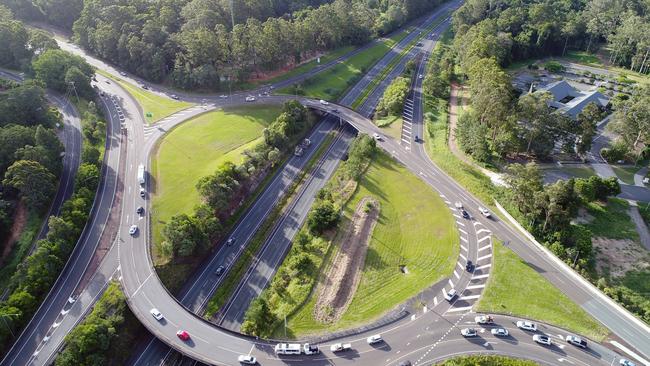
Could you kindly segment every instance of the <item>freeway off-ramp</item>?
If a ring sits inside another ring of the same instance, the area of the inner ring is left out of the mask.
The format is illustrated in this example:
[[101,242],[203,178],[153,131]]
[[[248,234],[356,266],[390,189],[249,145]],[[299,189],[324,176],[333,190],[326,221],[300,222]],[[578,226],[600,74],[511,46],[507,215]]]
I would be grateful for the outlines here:
[[[146,141],[150,145],[154,139],[144,135],[158,133],[145,130],[139,112],[133,112],[127,121],[129,141],[125,169],[124,209],[117,248],[121,271],[121,279],[133,310],[154,334],[182,352],[211,363],[236,364],[236,355],[248,353],[253,348],[263,364],[279,363],[265,342],[257,343],[217,329],[190,313],[173,299],[162,286],[152,269],[144,239],[140,237],[132,238],[126,235],[126,230],[135,220],[135,206],[142,204],[136,193],[135,170],[138,164],[147,158],[137,141]],[[339,364],[350,362],[387,363],[397,362],[404,356],[413,361],[424,362],[460,352],[500,352],[528,358],[536,358],[547,364],[556,364],[564,361],[587,365],[600,363],[608,364],[613,360],[611,352],[594,347],[596,354],[560,347],[549,352],[533,344],[521,335],[511,342],[483,338],[483,343],[469,343],[459,338],[454,322],[463,323],[463,315],[449,315],[439,319],[436,314],[449,310],[447,303],[441,302],[432,311],[417,315],[416,321],[406,319],[392,326],[392,330],[382,330],[387,340],[385,345],[376,349],[365,345],[362,334],[354,343],[356,352],[327,360]],[[526,260],[546,270],[546,276],[572,298],[581,304],[622,338],[642,352],[647,352],[647,330],[632,321],[625,313],[596,294],[587,285],[578,282],[560,266],[530,244],[527,239],[499,221],[483,220],[482,224],[500,239],[509,240],[512,248]],[[387,139],[379,144],[410,169],[436,188],[449,200],[459,196],[470,207],[478,206],[478,202],[429,162],[420,143],[418,148],[407,150],[396,141]],[[305,105],[319,109],[339,109],[339,115],[365,133],[381,132],[365,118],[341,106],[331,105],[327,108],[312,100],[300,99]],[[160,124],[163,130],[176,119],[180,122],[195,114],[202,113],[203,105]],[[169,319],[163,324],[156,322],[147,312],[153,306],[158,307]],[[193,342],[186,344],[176,338],[175,331],[182,327],[192,334]],[[292,97],[264,97],[265,103],[280,103]],[[136,111],[128,97],[122,97],[123,110]],[[618,326],[635,333],[620,335],[613,323],[622,321],[628,322]],[[242,94],[233,96],[229,103],[233,105],[244,102]],[[414,127],[422,137],[422,125],[413,118]],[[325,363],[322,358],[310,358],[315,363]],[[123,91],[111,90],[112,95],[122,95]],[[146,219],[141,227],[147,233]],[[594,303],[598,304],[596,310],[588,308]],[[557,334],[567,334],[559,330],[551,330]],[[630,342],[634,338],[639,338],[639,342]],[[204,111],[213,107],[205,106]]]

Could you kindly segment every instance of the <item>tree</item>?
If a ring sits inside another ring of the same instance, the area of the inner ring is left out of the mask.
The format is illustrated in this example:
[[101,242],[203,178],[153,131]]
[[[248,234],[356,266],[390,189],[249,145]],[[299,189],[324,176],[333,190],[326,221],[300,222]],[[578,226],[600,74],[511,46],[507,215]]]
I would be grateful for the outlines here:
[[402,77],[398,77],[392,81],[385,91],[377,106],[377,114],[381,117],[388,115],[401,115],[402,110],[410,89],[410,83],[409,79]]
[[515,203],[521,212],[529,216],[535,214],[535,199],[537,194],[543,190],[542,177],[541,173],[535,163],[529,163],[525,165],[513,164],[508,166],[507,171],[506,180],[511,189],[510,192]]
[[36,78],[41,81],[48,87],[64,93],[71,87],[71,83],[74,83],[74,87],[80,95],[90,96],[91,87],[90,82],[91,78],[94,74],[92,67],[82,58],[62,50],[54,49],[50,49],[38,56],[33,62],[33,66]]
[[552,113],[547,103],[551,98],[551,94],[544,92],[537,92],[522,96],[518,101],[518,115],[521,122],[520,135],[523,136],[522,148],[526,154],[532,153],[541,158],[547,157],[550,153],[554,145],[554,142],[558,135],[558,117]]
[[197,249],[204,249],[207,243],[207,235],[202,231],[200,226],[196,217],[190,216],[186,214],[180,214],[172,217],[170,221],[163,229],[163,234],[167,242],[169,242],[172,248],[174,253],[180,256],[188,256],[196,254]]
[[55,176],[39,163],[34,161],[21,160],[14,163],[7,169],[3,183],[5,185],[19,190],[29,207],[37,210],[43,208],[50,200],[56,188],[55,183]]
[[340,217],[339,210],[335,207],[334,203],[328,200],[316,202],[308,215],[307,224],[311,232],[315,234],[319,234],[328,229],[331,228],[337,224]]
[[54,117],[50,112],[45,96],[44,90],[33,81],[28,81],[17,87],[10,89],[6,93],[0,94],[0,127],[12,123],[28,126],[42,125],[47,126],[53,126],[55,121],[59,121],[59,117]]
[[577,144],[577,151],[579,154],[583,154],[587,152],[591,149],[593,139],[596,134],[596,125],[602,118],[602,113],[597,105],[592,102],[587,105],[577,116],[577,122],[579,126],[580,133],[579,136],[579,140]]
[[96,165],[88,163],[82,163],[79,167],[76,178],[76,184],[81,187],[84,187],[92,191],[96,190],[99,182],[99,178],[100,174],[98,167]]
[[619,133],[629,148],[633,150],[639,149],[650,141],[650,86],[644,85],[635,89],[630,99],[623,101],[617,108],[614,114],[614,130]]
[[269,336],[272,329],[272,326],[277,320],[269,307],[268,303],[264,297],[257,297],[252,301],[250,306],[246,312],[244,320],[242,324],[241,331],[246,334],[261,337],[265,337]]

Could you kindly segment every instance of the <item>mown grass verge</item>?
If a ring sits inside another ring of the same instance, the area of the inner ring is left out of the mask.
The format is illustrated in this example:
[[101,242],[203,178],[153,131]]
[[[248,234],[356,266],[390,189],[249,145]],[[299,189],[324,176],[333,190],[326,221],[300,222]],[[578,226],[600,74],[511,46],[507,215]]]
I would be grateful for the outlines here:
[[[362,197],[373,197],[380,203],[381,211],[370,242],[359,286],[347,310],[337,323],[329,325],[314,320],[313,311],[316,300],[313,290],[310,299],[288,319],[288,332],[294,336],[348,328],[377,318],[399,304],[416,295],[423,289],[450,274],[453,270],[459,247],[453,218],[438,195],[425,183],[383,152],[379,152],[360,181],[355,192],[343,208],[344,220],[349,220]],[[406,265],[409,274],[401,273],[400,265]],[[333,257],[328,249],[328,259]],[[323,271],[316,271],[316,277]],[[299,304],[301,299],[294,299]]]
[[[154,123],[181,110],[188,108],[195,104],[179,101],[147,91],[120,78],[101,70],[96,70],[97,73],[109,78],[116,82],[130,94],[138,103],[142,109],[145,120],[149,123]],[[151,113],[152,117],[147,117],[148,113]]]
[[239,108],[226,108],[206,113],[185,122],[166,134],[160,142],[151,160],[152,164],[151,175],[156,183],[152,198],[152,208],[151,217],[153,241],[158,242],[162,240],[162,227],[174,215],[185,213],[189,214],[195,205],[200,203],[199,193],[195,186],[199,179],[212,173],[222,164],[228,160],[238,165],[243,159],[242,153],[259,142],[263,129],[280,114],[280,107],[258,105]]
[[606,203],[595,201],[586,204],[587,212],[595,218],[584,226],[588,228],[592,233],[594,237],[604,237],[612,239],[630,239],[639,242],[639,236],[635,226],[627,212],[629,205],[625,200],[610,197]]
[[538,272],[500,242],[495,240],[493,246],[493,262],[489,279],[481,298],[475,307],[478,312],[490,312],[520,316],[558,325],[563,328],[576,332],[598,341],[602,341],[609,333],[601,324],[597,322],[581,308],[555,287]]
[[436,364],[438,366],[537,366],[538,364],[532,361],[528,360],[516,359],[503,356],[493,355],[474,355],[470,356],[462,356],[453,358]]
[[330,133],[321,144],[316,152],[311,158],[299,175],[290,186],[284,194],[278,203],[268,215],[251,240],[239,257],[229,270],[225,278],[210,299],[206,308],[204,315],[205,319],[210,319],[230,298],[235,289],[252,263],[255,256],[267,238],[282,213],[295,196],[315,165],[333,141],[335,135]]

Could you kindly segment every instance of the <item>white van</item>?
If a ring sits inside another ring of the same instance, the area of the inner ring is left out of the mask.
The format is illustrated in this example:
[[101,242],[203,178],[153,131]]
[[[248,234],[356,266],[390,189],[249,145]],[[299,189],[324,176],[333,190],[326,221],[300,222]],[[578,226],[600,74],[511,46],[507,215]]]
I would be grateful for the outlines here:
[[297,355],[301,354],[301,345],[299,344],[294,344],[280,343],[275,346],[275,351],[276,355]]

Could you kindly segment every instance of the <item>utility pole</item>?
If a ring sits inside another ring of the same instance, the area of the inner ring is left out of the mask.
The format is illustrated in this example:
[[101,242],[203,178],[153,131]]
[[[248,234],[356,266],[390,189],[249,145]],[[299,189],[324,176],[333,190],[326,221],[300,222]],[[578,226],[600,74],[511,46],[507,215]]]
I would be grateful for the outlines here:
[[80,102],[79,97],[76,90],[75,83],[74,81],[70,81],[69,84],[70,85],[69,89],[71,88],[73,90],[79,104]]
[[230,0],[231,19],[233,30],[235,26],[234,8],[234,0]]

